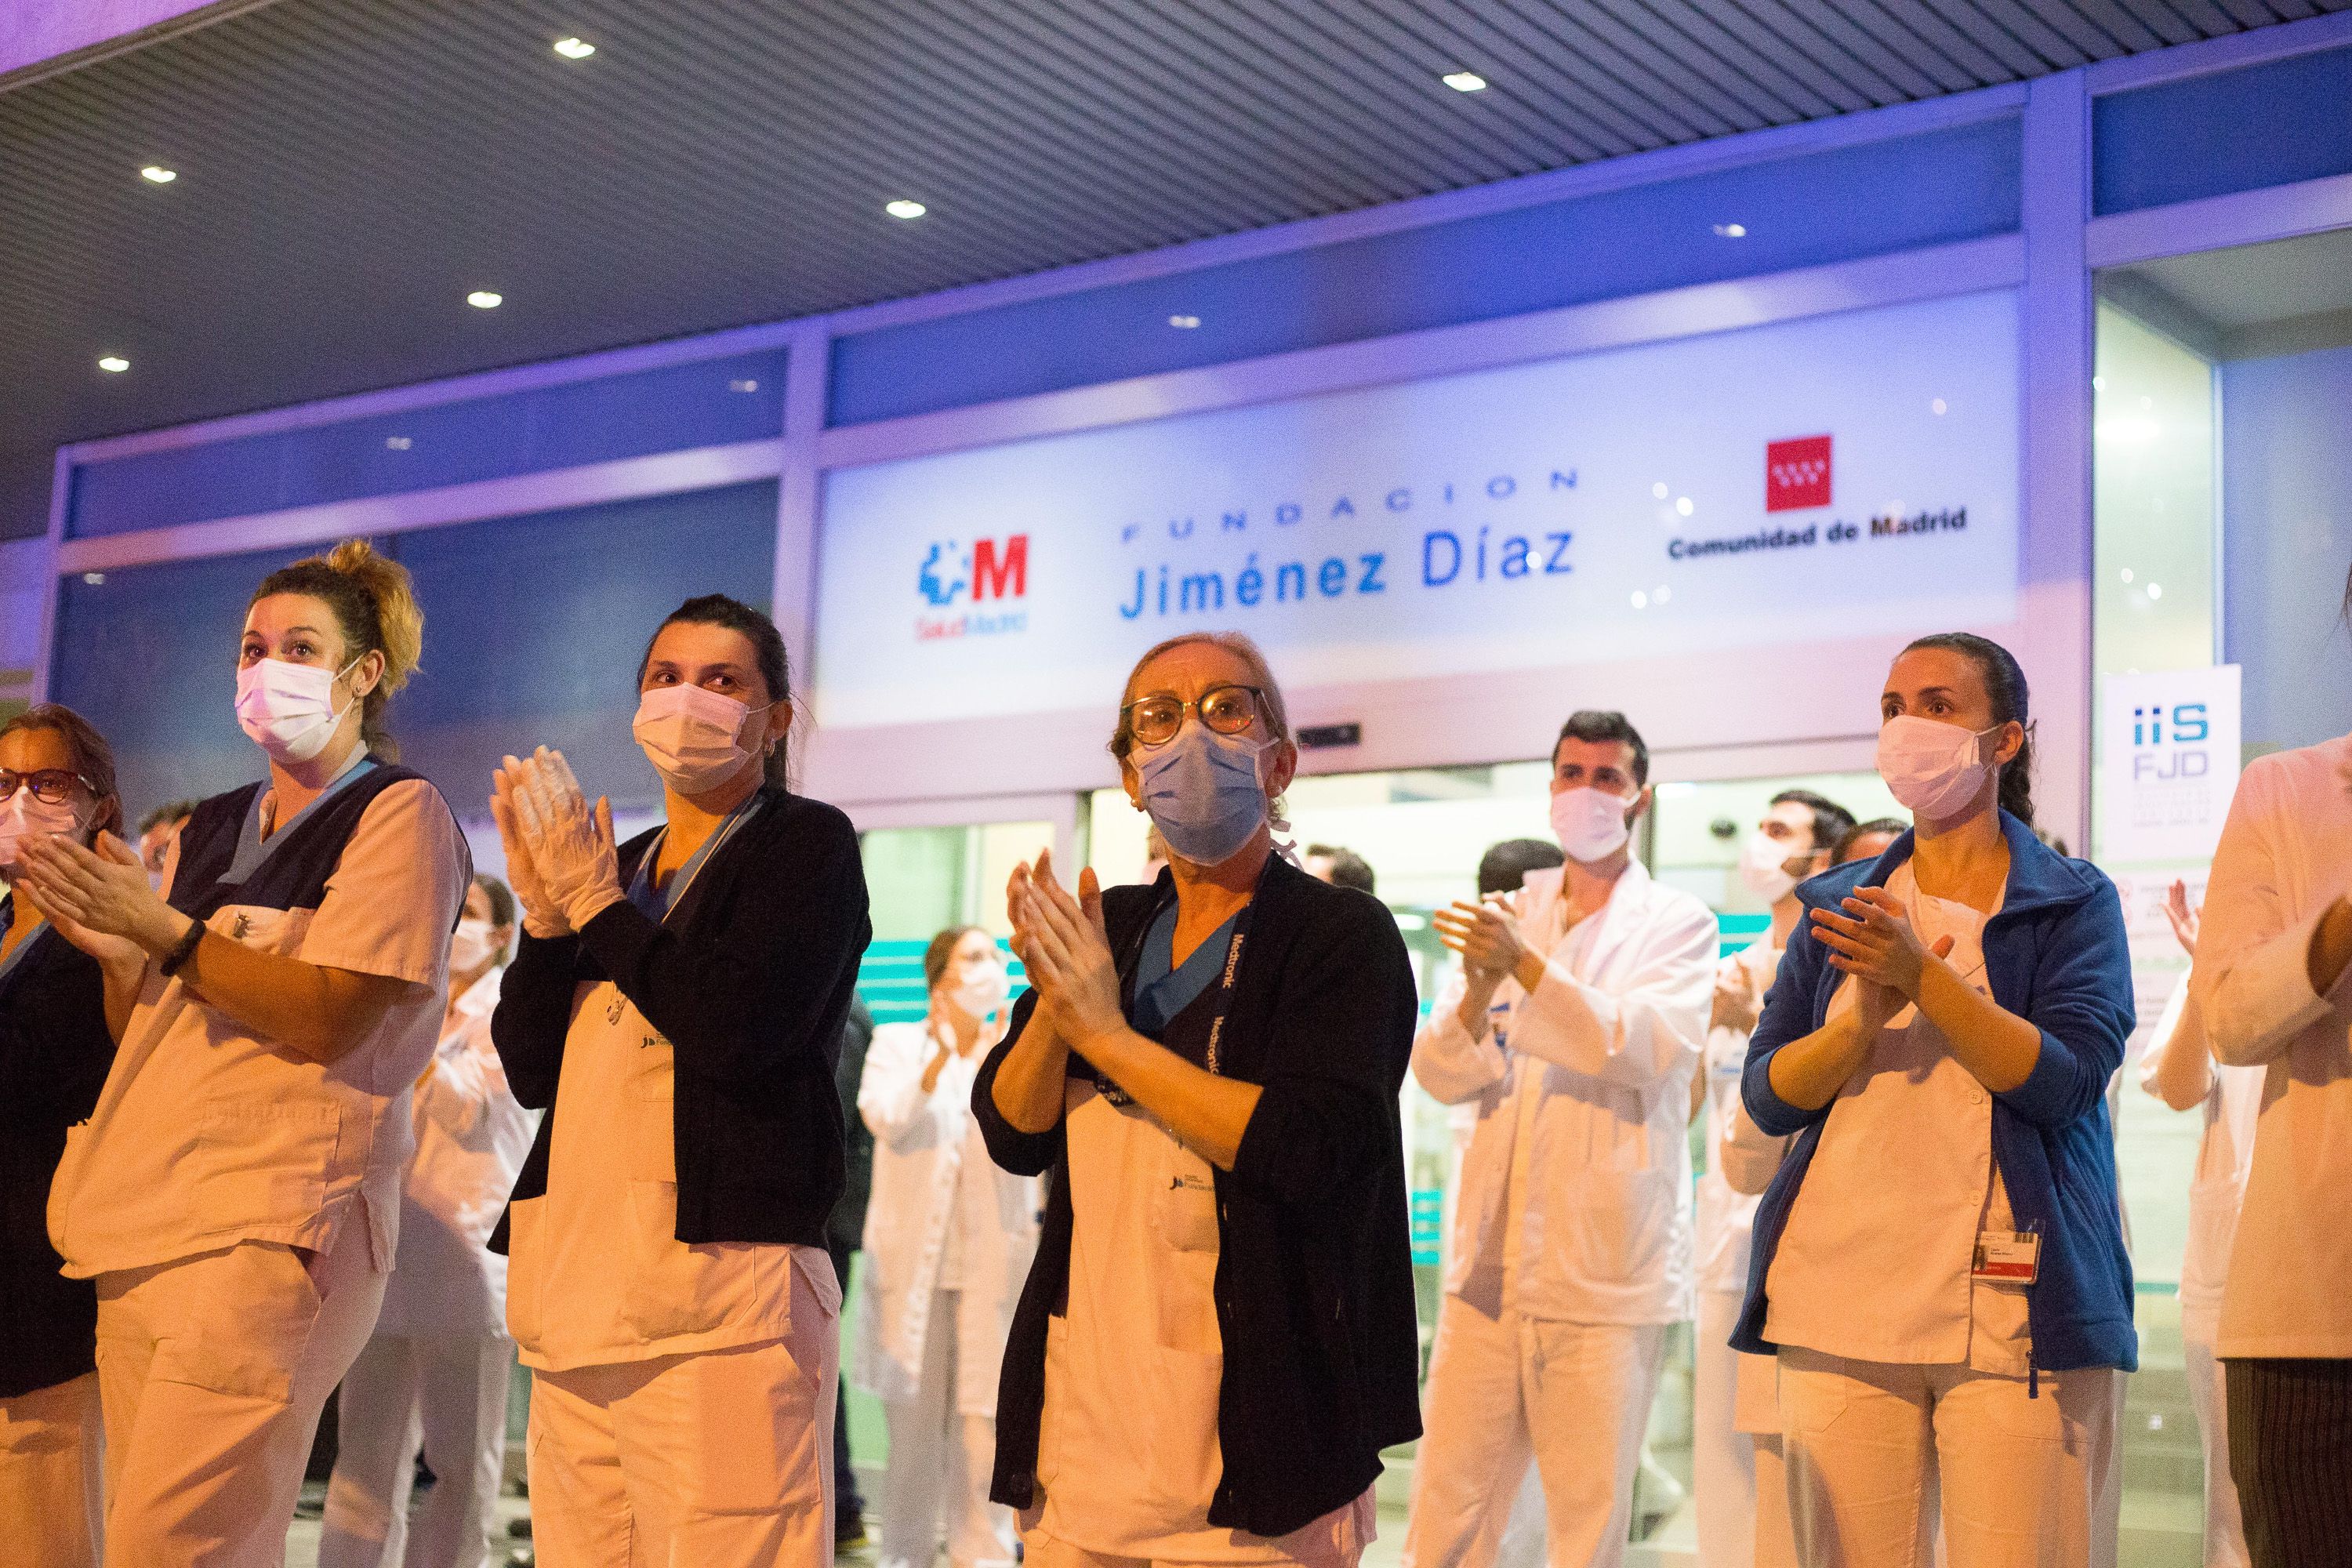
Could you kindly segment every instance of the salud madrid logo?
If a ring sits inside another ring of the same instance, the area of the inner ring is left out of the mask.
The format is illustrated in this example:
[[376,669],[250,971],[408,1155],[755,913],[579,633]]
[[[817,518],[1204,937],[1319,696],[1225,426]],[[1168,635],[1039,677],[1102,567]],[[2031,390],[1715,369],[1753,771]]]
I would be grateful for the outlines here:
[[[1024,532],[999,539],[977,539],[967,552],[957,540],[930,541],[917,570],[917,588],[925,602],[940,614],[919,614],[916,624],[918,640],[1019,633],[1027,630],[1026,607],[1011,608],[1005,601],[1026,600],[1029,536]],[[993,601],[999,607],[992,611],[979,608],[983,601]],[[959,612],[959,604],[971,606]]]

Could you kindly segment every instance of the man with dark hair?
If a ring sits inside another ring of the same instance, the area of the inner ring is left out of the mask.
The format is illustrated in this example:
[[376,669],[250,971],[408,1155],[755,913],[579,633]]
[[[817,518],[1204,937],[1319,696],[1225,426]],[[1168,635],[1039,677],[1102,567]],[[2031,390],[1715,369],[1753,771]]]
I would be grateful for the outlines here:
[[1489,847],[1481,858],[1476,875],[1477,889],[1482,899],[1491,894],[1517,894],[1528,872],[1559,868],[1564,863],[1564,854],[1555,841],[1534,838],[1517,838],[1500,841]]
[[1758,1200],[1731,1185],[1725,1151],[1739,1111],[1740,1082],[1748,1040],[1787,943],[1803,914],[1796,886],[1831,868],[1835,847],[1854,826],[1852,813],[1815,792],[1792,787],[1775,794],[1739,855],[1738,874],[1748,890],[1770,907],[1771,923],[1764,938],[1723,959],[1717,972],[1699,1105],[1706,1114],[1707,1171],[1698,1179],[1693,1474],[1701,1562],[1793,1562],[1795,1548],[1787,1509],[1773,1363],[1733,1351],[1728,1343],[1748,1280],[1749,1242]]
[[1695,896],[1655,881],[1632,855],[1631,829],[1650,805],[1647,746],[1623,714],[1583,710],[1569,719],[1553,750],[1550,816],[1562,858],[1559,869],[1523,872],[1520,889],[1436,912],[1432,924],[1464,962],[1415,1041],[1412,1071],[1433,1097],[1476,1111],[1462,1173],[1403,1559],[1409,1568],[1487,1568],[1531,1457],[1543,1489],[1550,1563],[1612,1568],[1624,1560],[1640,1452],[1671,1325],[1690,1316],[1690,1173],[1686,1125],[1718,942],[1715,914]]
[[1847,829],[1838,839],[1832,852],[1832,865],[1843,865],[1859,858],[1877,859],[1898,837],[1909,830],[1909,825],[1896,818],[1884,817],[1860,823]]
[[1375,897],[1375,876],[1371,867],[1357,853],[1346,847],[1317,844],[1308,846],[1305,852],[1303,865],[1307,872],[1328,884],[1352,889]]

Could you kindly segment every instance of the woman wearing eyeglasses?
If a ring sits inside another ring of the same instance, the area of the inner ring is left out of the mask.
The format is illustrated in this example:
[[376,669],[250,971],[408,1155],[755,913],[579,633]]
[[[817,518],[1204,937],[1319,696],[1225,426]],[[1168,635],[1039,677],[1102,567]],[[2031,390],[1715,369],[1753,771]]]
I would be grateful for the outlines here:
[[1238,634],[1192,634],[1153,647],[1129,675],[1111,745],[1130,798],[1162,832],[1171,861],[1152,885],[1101,889],[1087,870],[1075,896],[1055,882],[1048,857],[1015,870],[1008,893],[1016,946],[1034,984],[976,1080],[972,1103],[993,1159],[1017,1174],[1054,1173],[1039,1250],[1015,1315],[999,1394],[994,1500],[1020,1510],[1030,1568],[1077,1568],[1130,1563],[1354,1564],[1372,1533],[1371,1491],[1382,1447],[1418,1436],[1416,1334],[1397,1103],[1418,1013],[1412,971],[1391,916],[1371,897],[1320,883],[1276,853],[1270,811],[1297,764],[1284,704],[1262,655]]
[[471,868],[455,817],[431,783],[393,763],[384,705],[418,660],[423,620],[404,570],[356,540],[270,574],[257,588],[238,639],[236,720],[268,758],[268,778],[202,803],[175,839],[159,895],[134,851],[108,833],[91,849],[63,835],[25,847],[25,883],[65,937],[100,960],[119,1050],[93,1114],[72,1132],[48,1202],[49,1231],[70,1275],[98,1281],[98,1367],[106,1427],[107,1553],[118,1563],[278,1561],[322,1406],[373,1328],[395,1247],[412,1084],[432,1057],[444,1013],[447,955]]
[[[20,1561],[71,1568],[96,1563],[100,1498],[99,1398],[95,1368],[96,1289],[88,1279],[67,1279],[46,1229],[44,1207],[69,1128],[90,1115],[114,1055],[99,964],[51,930],[34,897],[20,891],[0,895],[0,1536]],[[122,826],[111,750],[87,721],[63,706],[42,703],[0,725],[0,879],[16,878],[26,839],[60,835],[86,843]]]

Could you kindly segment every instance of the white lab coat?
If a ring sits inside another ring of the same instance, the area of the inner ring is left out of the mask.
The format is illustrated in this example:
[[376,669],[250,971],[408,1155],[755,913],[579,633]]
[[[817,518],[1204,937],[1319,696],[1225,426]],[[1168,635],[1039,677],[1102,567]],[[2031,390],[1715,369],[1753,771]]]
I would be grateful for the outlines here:
[[2325,996],[2313,992],[2305,964],[2314,930],[2352,875],[2352,736],[2259,758],[2245,767],[2212,862],[2191,978],[2191,1002],[2218,1061],[2231,1066],[2260,1066],[2267,1071],[2240,1224],[2232,1241],[2216,1352],[2221,1357],[2352,1359],[2352,1228],[2342,1222],[2346,1193],[2352,1184],[2352,984],[2340,979]]
[[[1475,1103],[1478,1120],[1464,1158],[1445,1290],[1538,1319],[1626,1325],[1664,1324],[1689,1318],[1693,1305],[1693,1182],[1685,1136],[1692,1076],[1700,1062],[1717,954],[1717,919],[1696,897],[1654,881],[1637,862],[1619,878],[1604,908],[1560,937],[1554,937],[1564,873],[1557,869],[1530,873],[1515,901],[1521,938],[1547,955],[1547,975],[1531,995],[1507,978],[1495,995],[1496,1027],[1475,1040],[1457,1017],[1463,981],[1451,982],[1415,1041],[1411,1068],[1423,1089],[1445,1104]],[[1523,1201],[1522,1256],[1514,1300],[1500,1300],[1519,1085],[1524,1074],[1542,1075]]]
[[1543,1480],[1548,1559],[1557,1567],[1610,1568],[1623,1559],[1634,1472],[1664,1350],[1664,1325],[1691,1315],[1693,1188],[1685,1128],[1717,959],[1717,921],[1699,900],[1657,883],[1636,863],[1621,874],[1602,909],[1560,933],[1562,870],[1530,873],[1514,901],[1521,940],[1545,957],[1546,973],[1531,994],[1508,978],[1496,992],[1486,1037],[1475,1039],[1458,1017],[1463,980],[1451,981],[1414,1044],[1412,1072],[1438,1100],[1476,1109],[1463,1162],[1403,1561],[1412,1568],[1487,1568],[1530,1457]]
[[520,1107],[509,1089],[489,1031],[504,971],[488,972],[457,999],[429,1069],[415,1084],[414,1107],[416,1146],[404,1181],[400,1240],[376,1333],[417,1336],[504,1335],[507,1258],[486,1247],[535,1136],[541,1114]]
[[[486,1247],[541,1119],[514,1100],[489,1034],[503,971],[494,967],[457,997],[431,1065],[415,1087],[415,1147],[404,1186],[400,1240],[373,1334],[344,1376],[339,1397],[341,1447],[325,1500],[319,1559],[322,1568],[414,1560],[467,1568],[488,1562],[490,1525],[504,1468],[507,1399],[513,1351],[505,1331],[506,1258]],[[413,1523],[409,1518],[410,1480],[420,1447],[439,1480]]]
[[969,1107],[972,1083],[987,1048],[985,1041],[968,1057],[950,1055],[929,1095],[921,1090],[922,1073],[937,1048],[931,1024],[927,1021],[882,1025],[875,1031],[861,1079],[857,1109],[875,1138],[872,1184],[863,1243],[865,1261],[852,1382],[886,1401],[908,1401],[918,1395],[934,1298],[961,1171],[990,1184],[995,1225],[970,1226],[960,1237],[961,1289],[968,1299],[993,1306],[992,1344],[959,1346],[959,1362],[984,1363],[991,1394],[1015,1306],[1037,1245],[1037,1182],[1003,1171],[988,1159]]

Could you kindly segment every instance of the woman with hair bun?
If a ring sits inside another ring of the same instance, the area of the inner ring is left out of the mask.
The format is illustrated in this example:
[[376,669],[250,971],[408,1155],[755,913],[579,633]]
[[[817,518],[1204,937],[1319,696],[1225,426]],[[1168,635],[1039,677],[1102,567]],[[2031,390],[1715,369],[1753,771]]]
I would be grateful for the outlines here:
[[97,1281],[97,1371],[105,1427],[110,1563],[277,1563],[322,1405],[373,1328],[396,1242],[401,1174],[411,1149],[410,1088],[431,1058],[444,1015],[448,949],[472,868],[452,812],[429,782],[396,764],[383,720],[387,700],[417,666],[423,622],[404,570],[356,540],[266,576],[251,599],[237,652],[236,720],[268,757],[268,778],[201,803],[174,842],[159,894],[132,849],[109,832],[89,848],[63,835],[26,843],[20,883],[66,939],[99,961],[117,1054],[93,1113],[72,1131],[49,1198],[48,1228],[69,1277]]
[[1928,1561],[1940,1498],[1941,1557],[1956,1568],[2075,1568],[2116,1562],[2118,1375],[2137,1366],[2131,1274],[2121,1228],[2106,1090],[2136,1018],[2123,918],[2115,887],[2089,863],[2062,858],[2033,834],[2027,680],[2009,651],[1970,633],[1918,638],[1894,661],[1883,690],[1878,771],[1916,824],[1874,861],[1848,863],[1800,886],[1808,916],[1793,935],[1748,1047],[1742,1097],[1758,1130],[1793,1140],[1759,1208],[1738,1350],[1776,1354],[1789,1501],[1799,1559],[1810,1564],[1894,1567]]

